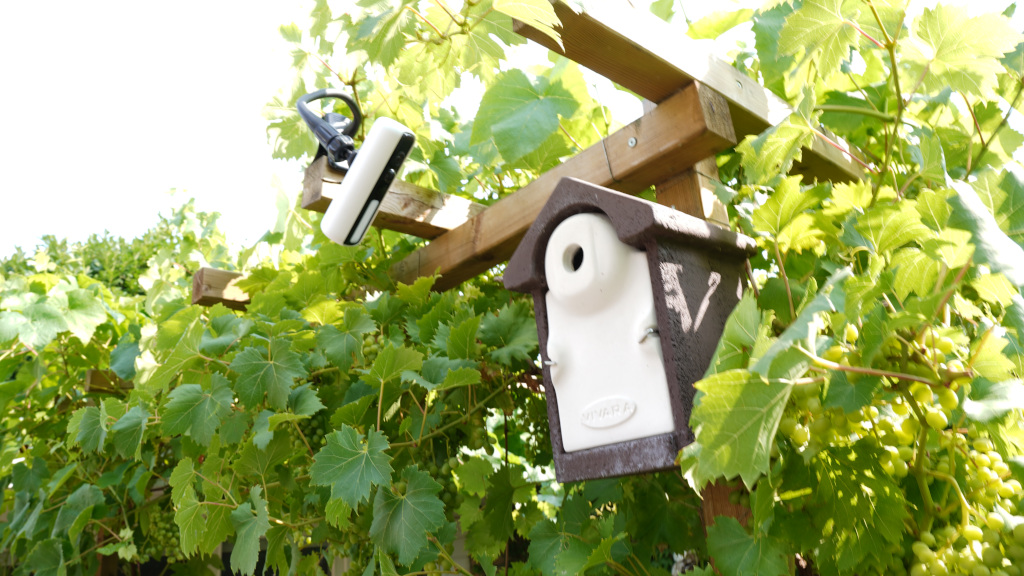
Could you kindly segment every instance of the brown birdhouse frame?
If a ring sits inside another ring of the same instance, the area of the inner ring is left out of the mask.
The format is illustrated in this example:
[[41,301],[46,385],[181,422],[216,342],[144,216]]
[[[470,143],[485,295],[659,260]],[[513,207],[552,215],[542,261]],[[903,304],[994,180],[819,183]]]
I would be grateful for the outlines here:
[[[754,241],[678,211],[582,181],[563,178],[512,256],[503,278],[506,289],[533,294],[545,385],[550,431],[557,478],[562,482],[621,476],[674,468],[678,452],[695,439],[688,426],[695,390],[692,385],[703,376],[713,356],[727,318],[743,293],[746,260],[756,247]],[[553,232],[566,218],[583,213],[601,213],[609,219],[620,242],[645,252],[653,291],[658,333],[675,431],[570,452],[564,451],[558,394],[551,378],[552,361],[548,355],[549,319],[545,296],[549,289],[545,271],[545,250]]]

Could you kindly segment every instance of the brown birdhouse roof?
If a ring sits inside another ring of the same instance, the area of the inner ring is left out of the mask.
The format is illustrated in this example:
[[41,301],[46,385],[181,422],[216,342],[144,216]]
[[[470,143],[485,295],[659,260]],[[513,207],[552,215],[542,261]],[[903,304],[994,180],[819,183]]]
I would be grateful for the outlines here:
[[721,228],[674,209],[572,178],[563,178],[526,234],[511,259],[504,274],[504,284],[510,291],[529,292],[547,286],[544,270],[544,250],[553,231],[566,218],[579,213],[602,213],[610,219],[620,241],[639,249],[645,250],[656,241],[670,241],[719,252],[726,256],[745,258],[755,251],[756,245],[752,239]]

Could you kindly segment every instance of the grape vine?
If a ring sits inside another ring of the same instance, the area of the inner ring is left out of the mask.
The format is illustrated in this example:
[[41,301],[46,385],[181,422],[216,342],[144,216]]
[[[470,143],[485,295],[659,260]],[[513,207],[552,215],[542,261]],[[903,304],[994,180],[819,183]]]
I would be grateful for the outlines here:
[[[231,247],[216,228],[216,218],[187,204],[135,242],[101,237],[70,244],[56,239],[0,262],[0,482],[0,574],[61,576],[162,563],[177,574],[206,574],[230,548],[226,568],[234,572],[316,573],[336,559],[348,559],[348,574],[723,574],[878,574],[1016,576],[1024,567],[1024,175],[1014,158],[1024,141],[1010,117],[1024,111],[1024,43],[1005,15],[979,15],[941,3],[916,12],[899,2],[806,0],[713,14],[687,25],[678,14],[672,24],[693,38],[712,38],[747,22],[753,39],[734,48],[734,65],[793,106],[791,118],[719,155],[717,192],[734,228],[758,240],[746,294],[728,320],[713,363],[700,382],[690,425],[697,439],[680,454],[678,471],[563,485],[555,481],[532,302],[502,289],[499,267],[444,293],[432,291],[436,277],[396,284],[387,271],[422,243],[416,238],[374,229],[361,247],[335,246],[318,231],[319,216],[284,206],[277,226],[252,247]],[[268,129],[278,157],[310,159],[314,143],[291,106],[298,95],[327,86],[348,88],[368,117],[393,116],[417,133],[403,180],[487,204],[511,193],[618,127],[575,63],[554,55],[525,71],[508,63],[523,38],[511,32],[513,16],[557,37],[557,18],[548,0],[361,1],[343,12],[316,0],[308,23],[282,25],[281,34],[293,44],[297,83],[268,106]],[[205,265],[244,273],[238,284],[252,299],[245,312],[189,305],[192,272]],[[865,174],[857,182],[817,181],[789,174],[808,144],[854,149]],[[749,509],[749,518],[702,518],[700,493],[713,483],[731,484],[730,503]],[[457,89],[482,84],[474,117],[460,116]],[[670,20],[678,3],[658,0],[650,10]]]

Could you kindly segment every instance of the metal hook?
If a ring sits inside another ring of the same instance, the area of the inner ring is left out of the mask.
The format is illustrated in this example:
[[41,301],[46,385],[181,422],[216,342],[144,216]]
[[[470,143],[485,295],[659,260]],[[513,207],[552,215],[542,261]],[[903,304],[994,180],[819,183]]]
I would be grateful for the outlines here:
[[660,336],[659,331],[655,328],[647,328],[642,334],[639,340],[639,343],[644,343],[648,337],[653,334]]

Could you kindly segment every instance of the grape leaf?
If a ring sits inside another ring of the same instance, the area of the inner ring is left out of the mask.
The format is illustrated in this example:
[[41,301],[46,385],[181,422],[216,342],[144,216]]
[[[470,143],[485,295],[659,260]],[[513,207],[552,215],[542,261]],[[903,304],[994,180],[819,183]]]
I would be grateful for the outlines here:
[[851,47],[856,46],[858,34],[853,24],[842,13],[843,0],[808,0],[796,11],[788,17],[778,38],[778,44],[780,52],[787,55],[793,55],[803,51],[816,61],[819,74],[826,80],[839,69],[841,63],[848,58]]
[[1019,244],[1024,246],[1024,179],[1019,172],[1011,165],[1005,170],[987,169],[978,174],[977,180],[972,183],[972,187],[993,216],[999,228]]
[[477,354],[477,344],[476,339],[481,320],[480,316],[475,316],[462,321],[451,329],[447,343],[447,348],[448,356],[453,359],[464,359],[471,360],[476,358]]
[[494,466],[489,462],[481,458],[471,458],[458,466],[454,471],[459,480],[462,490],[469,494],[479,496],[485,495],[486,491],[487,480],[494,472]]
[[828,408],[839,408],[848,414],[856,411],[863,407],[871,404],[874,398],[874,394],[881,388],[883,382],[877,377],[861,377],[853,383],[844,371],[830,371],[829,383],[824,397],[823,407]]
[[391,381],[401,376],[404,371],[417,371],[423,366],[423,354],[415,350],[403,346],[397,348],[389,343],[378,355],[365,378],[368,385],[377,386]]
[[520,21],[541,32],[562,46],[560,35],[555,29],[556,25],[560,28],[561,24],[549,0],[493,0],[493,9]]
[[890,252],[912,241],[918,241],[931,236],[931,232],[921,221],[921,217],[916,209],[914,201],[904,200],[896,205],[880,203],[858,218],[855,227],[858,232],[870,242],[877,254],[882,254]]
[[347,425],[342,425],[341,429],[333,432],[326,437],[326,445],[315,455],[313,463],[310,468],[310,482],[317,486],[331,486],[331,498],[341,498],[353,509],[369,497],[372,486],[377,485],[390,486],[392,469],[390,463],[391,457],[385,453],[389,446],[387,439],[381,432],[370,430],[366,437]]
[[412,15],[400,6],[390,8],[378,14],[365,18],[358,30],[358,34],[353,36],[350,41],[350,47],[354,50],[364,50],[372,60],[385,67],[391,66],[398,58],[405,43],[405,33],[412,34],[415,25]]
[[203,354],[216,357],[222,355],[235,344],[251,332],[255,325],[252,320],[238,316],[226,311],[220,315],[212,318],[207,329],[202,335],[199,348]]
[[168,482],[172,489],[172,501],[177,505],[184,496],[186,487],[191,487],[197,475],[194,468],[193,460],[189,457],[185,457],[179,461],[172,472]]
[[752,487],[760,475],[768,471],[772,443],[792,386],[782,382],[767,382],[760,377],[741,368],[715,374],[696,383],[695,387],[702,392],[695,404],[690,423],[702,448],[698,460],[698,485],[702,485],[704,481],[719,477],[732,478],[739,475],[748,487]]
[[715,566],[723,576],[783,576],[790,573],[787,557],[788,551],[782,542],[766,535],[751,536],[735,518],[717,516],[714,524],[707,528],[708,536],[707,541],[709,553],[715,562]]
[[1008,380],[996,383],[984,378],[978,378],[973,381],[969,397],[964,399],[962,408],[968,419],[975,422],[986,423],[1002,417],[1011,410],[1024,409],[1024,383],[1019,379]]
[[741,155],[743,167],[752,181],[759,184],[766,184],[783,174],[788,173],[794,161],[802,159],[801,149],[811,144],[814,136],[806,124],[796,121],[792,117],[777,125],[769,128],[759,135],[749,135],[735,148]]
[[[199,355],[199,345],[204,331],[204,327],[195,314],[190,314],[181,320],[188,320],[181,335],[173,346],[171,353],[166,357],[144,383],[145,388],[150,391],[165,390],[171,382],[175,380]],[[163,333],[162,329],[158,334]]]
[[908,517],[907,506],[902,490],[881,468],[878,450],[861,442],[852,447],[832,446],[822,452],[812,462],[817,483],[816,500],[820,506],[814,513],[819,525],[834,521],[838,529],[827,539],[836,547],[837,563],[841,570],[849,571],[869,554],[881,559],[888,545],[900,542],[903,534],[903,522]]
[[250,490],[250,497],[248,501],[238,506],[231,514],[231,519],[236,535],[230,563],[232,570],[251,576],[253,575],[259,554],[260,540],[270,527],[266,502],[261,496],[262,490],[261,486],[255,485]]
[[206,505],[205,534],[198,542],[198,550],[205,555],[210,555],[230,536],[235,532],[231,520],[231,508],[224,506],[216,506]]
[[522,504],[529,500],[532,484],[528,486],[521,467],[514,467],[504,466],[488,479],[487,499],[484,508],[484,519],[492,536],[496,539],[502,541],[506,540],[512,536],[514,530],[513,513],[517,508],[516,503]]
[[915,247],[908,247],[900,250],[893,256],[891,266],[897,270],[893,287],[900,301],[905,301],[909,294],[914,293],[922,297],[927,297],[933,290],[941,268],[941,264],[926,253]]
[[373,520],[369,533],[370,537],[377,546],[389,552],[397,554],[400,563],[408,566],[428,544],[428,535],[443,526],[445,522],[444,505],[437,496],[442,487],[426,473],[413,466],[403,469],[402,479],[408,484],[404,494],[397,494],[383,486],[377,488],[373,506]]
[[81,515],[90,513],[93,508],[104,503],[104,497],[102,491],[97,487],[91,484],[86,483],[80,485],[75,491],[71,493],[60,508],[51,532],[51,536],[56,536],[64,533],[75,524]]
[[91,340],[96,328],[106,320],[107,314],[102,304],[89,290],[80,289],[66,291],[67,301],[67,309],[63,311],[64,318],[67,324],[68,330],[82,342],[87,343]]
[[203,505],[198,501],[194,486],[190,483],[183,486],[175,504],[174,520],[179,529],[179,540],[182,552],[188,557],[196,552],[199,546],[203,542],[207,527],[206,520],[203,516]]
[[8,342],[19,336],[23,325],[29,322],[21,313],[12,311],[4,311],[0,313],[0,342]]
[[59,333],[67,329],[67,324],[63,314],[47,302],[38,302],[26,306],[21,312],[27,321],[18,325],[19,338],[27,347],[41,349],[54,340]]
[[784,351],[788,350],[797,342],[808,338],[815,323],[816,315],[824,312],[841,311],[845,309],[845,292],[843,284],[852,274],[852,270],[848,268],[842,268],[834,273],[809,304],[803,307],[796,319],[758,360],[751,368],[752,372],[766,376],[770,374],[773,363]]
[[317,332],[317,342],[327,359],[341,370],[346,373],[355,361],[362,361],[362,355],[363,335],[376,329],[374,322],[359,309],[346,309],[341,330],[333,326],[324,326]]
[[913,38],[903,46],[903,54],[910,67],[908,77],[923,78],[922,87],[933,94],[949,87],[956,91],[986,97],[995,86],[997,75],[1003,70],[999,61],[1004,54],[1013,50],[1022,37],[1015,31],[1007,18],[996,14],[984,14],[971,18],[966,7],[939,4],[932,8],[926,8],[913,24]]
[[135,405],[119,418],[111,428],[113,443],[118,454],[124,458],[134,457],[138,458],[141,453],[141,447],[149,415],[141,405]]
[[288,404],[290,409],[296,414],[302,416],[310,416],[325,408],[316,391],[310,384],[304,384],[294,389],[289,396]]
[[126,337],[122,337],[118,344],[110,354],[110,368],[123,380],[130,381],[134,379],[136,373],[135,366],[135,361],[140,354],[141,350],[138,342],[128,338],[126,333]]
[[[102,403],[99,407],[89,406],[75,412],[83,414],[78,423],[78,429],[75,435],[75,442],[79,444],[85,452],[99,451],[105,442],[107,433],[107,415]],[[69,423],[69,433],[71,431]]]
[[952,181],[951,185],[957,193],[947,200],[953,208],[949,222],[949,226],[969,231],[976,246],[975,257],[979,262],[988,264],[993,272],[1000,272],[1013,284],[1018,287],[1024,286],[1024,250],[1000,229],[999,225],[972,186],[960,181]]
[[66,567],[61,540],[57,539],[48,539],[39,541],[25,559],[25,564],[34,576],[67,576]]
[[483,95],[478,113],[473,125],[471,140],[473,145],[492,140],[504,159],[509,162],[514,162],[534,151],[559,129],[559,117],[571,117],[578,108],[578,103],[574,96],[564,88],[560,82],[550,82],[545,78],[538,78],[536,85],[521,71],[514,69],[500,75],[496,81]]
[[491,359],[505,366],[510,366],[516,361],[530,362],[538,347],[536,325],[528,305],[521,302],[513,302],[504,306],[495,314],[485,314],[480,326],[479,336],[481,343],[496,348],[488,354]]
[[756,298],[752,292],[746,292],[727,319],[719,344],[704,376],[707,377],[713,374],[739,368],[746,368],[757,337],[758,330],[762,322],[762,313],[758,310]]
[[212,377],[212,388],[208,391],[198,384],[186,384],[176,387],[169,395],[161,416],[165,433],[174,435],[179,434],[187,435],[203,446],[209,445],[212,435],[216,432],[225,416],[229,413],[233,398],[229,383],[222,375],[217,374]]
[[746,8],[727,12],[714,12],[692,23],[687,29],[687,35],[694,39],[714,39],[735,27],[749,21],[753,15],[753,10]]
[[251,407],[256,406],[266,398],[271,407],[282,410],[286,408],[287,400],[295,379],[305,377],[307,373],[298,355],[290,350],[290,342],[286,340],[276,339],[271,341],[269,351],[260,348],[250,347],[245,349],[234,358],[229,368],[239,374],[234,387],[235,392],[243,404]]

